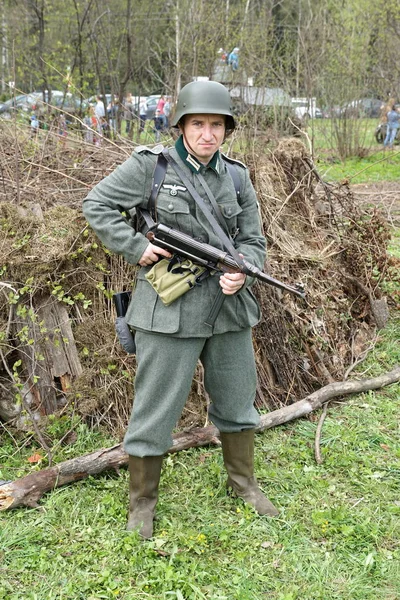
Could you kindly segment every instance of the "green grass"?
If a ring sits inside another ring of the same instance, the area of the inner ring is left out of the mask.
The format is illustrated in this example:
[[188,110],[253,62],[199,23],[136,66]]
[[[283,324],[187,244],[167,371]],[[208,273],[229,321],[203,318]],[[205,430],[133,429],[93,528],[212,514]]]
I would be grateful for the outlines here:
[[396,228],[393,232],[391,240],[389,246],[389,250],[390,254],[400,259],[400,230]]
[[[190,450],[169,456],[163,469],[155,537],[152,541],[142,543],[136,534],[125,531],[128,489],[127,472],[110,473],[53,491],[43,498],[40,509],[18,509],[0,515],[0,600],[78,600],[155,598],[159,599],[256,600],[394,600],[400,597],[399,404],[400,386],[396,384],[380,391],[361,394],[330,408],[323,430],[321,446],[324,462],[320,467],[314,462],[313,451],[316,421],[299,420],[256,436],[256,469],[259,480],[281,512],[277,520],[260,517],[239,501],[226,495],[224,485],[225,476],[220,449],[216,448]],[[392,321],[363,368],[366,376],[378,375],[400,361],[398,334],[400,322]],[[16,451],[14,442],[3,432],[0,459],[2,479],[14,479],[39,468],[28,463],[27,458],[38,449],[29,439]],[[114,442],[80,424],[76,444],[57,450],[57,462]]]
[[379,123],[379,119],[367,118],[360,119],[314,119],[309,121],[305,130],[308,137],[311,142],[316,153],[324,152],[333,153],[338,140],[345,142],[351,139],[357,142],[361,148],[369,149],[378,146],[375,137],[375,131]]
[[349,158],[344,161],[336,160],[327,160],[322,156],[316,160],[316,165],[318,170],[323,179],[327,181],[340,181],[347,180],[350,184],[392,181],[398,181],[400,172],[400,151],[395,148],[393,151],[384,151],[378,147],[375,151],[371,151],[371,154],[364,158],[353,157]]
[[306,134],[303,139],[306,145],[313,148],[314,160],[321,176],[327,181],[341,181],[345,180],[352,184],[361,183],[368,183],[399,180],[400,154],[400,147],[396,144],[393,150],[383,150],[383,146],[376,142],[374,134],[378,123],[378,119],[365,119],[347,120],[346,125],[348,129],[348,134],[358,141],[358,156],[354,156],[341,160],[338,148],[338,136],[335,136],[335,127],[341,128],[341,134],[345,137],[343,130],[345,122],[340,120],[333,121],[329,119],[316,119],[311,121],[305,130]]

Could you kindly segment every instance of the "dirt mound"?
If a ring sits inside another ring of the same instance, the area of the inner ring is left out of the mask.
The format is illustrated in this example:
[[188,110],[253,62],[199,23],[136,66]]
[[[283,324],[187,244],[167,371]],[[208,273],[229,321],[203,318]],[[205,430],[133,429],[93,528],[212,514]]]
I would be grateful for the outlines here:
[[[49,371],[58,405],[63,410],[71,408],[92,422],[105,424],[116,433],[122,433],[126,425],[132,401],[135,358],[124,354],[116,340],[113,325],[115,316],[111,298],[114,292],[131,288],[135,278],[136,270],[103,248],[86,224],[81,213],[81,203],[90,188],[126,158],[131,149],[109,145],[97,148],[75,140],[67,146],[56,138],[34,141],[18,137],[18,144],[6,129],[0,132],[0,145],[4,150],[2,161],[3,185],[0,209],[2,284],[0,310],[3,362],[1,380],[13,394],[24,386],[28,386],[31,411],[43,412],[43,399],[49,390],[41,385],[43,370]],[[263,154],[239,157],[249,165],[258,195],[268,250],[266,269],[271,275],[288,283],[302,282],[307,288],[307,302],[298,300],[271,287],[258,283],[254,286],[263,310],[263,321],[253,330],[259,376],[257,403],[261,409],[288,404],[330,381],[341,379],[346,369],[365,349],[385,315],[385,296],[398,268],[386,252],[391,230],[385,216],[378,208],[360,205],[348,187],[329,185],[321,181],[303,144],[295,139],[286,139]],[[54,347],[58,331],[49,332],[41,311],[54,303],[66,309],[72,333],[71,339],[57,338],[67,354],[75,347],[74,360],[80,364],[65,382],[61,374],[54,375]],[[205,424],[207,400],[202,383],[202,371],[199,367],[181,423],[182,427]],[[35,353],[28,353],[29,345],[45,349]]]

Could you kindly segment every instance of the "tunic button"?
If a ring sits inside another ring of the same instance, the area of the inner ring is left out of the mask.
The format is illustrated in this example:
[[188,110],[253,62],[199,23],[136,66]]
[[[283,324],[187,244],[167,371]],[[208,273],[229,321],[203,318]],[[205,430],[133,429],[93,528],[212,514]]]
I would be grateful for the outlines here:
[[230,207],[227,211],[228,216],[230,216],[232,212],[231,208]]
[[168,209],[172,211],[174,207],[174,206],[171,202],[168,206]]

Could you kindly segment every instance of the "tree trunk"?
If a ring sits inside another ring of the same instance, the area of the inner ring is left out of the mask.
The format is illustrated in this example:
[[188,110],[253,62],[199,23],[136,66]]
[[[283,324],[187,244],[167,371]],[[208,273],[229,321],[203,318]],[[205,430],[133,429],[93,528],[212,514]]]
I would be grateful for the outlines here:
[[[90,454],[63,462],[58,465],[29,475],[13,482],[6,482],[0,486],[0,511],[23,506],[35,507],[44,493],[66,484],[71,483],[102,472],[111,468],[117,469],[128,462],[128,456],[124,451],[121,443],[110,448],[99,450]],[[380,388],[393,383],[400,381],[400,365],[391,371],[378,377],[356,381],[334,382],[311,394],[304,399],[291,405],[262,416],[257,431],[261,432],[265,430],[304,416],[319,408],[328,401],[336,397]],[[171,453],[194,447],[198,447],[214,444],[219,444],[219,431],[213,426],[205,428],[200,428],[173,435],[173,444],[169,451]]]

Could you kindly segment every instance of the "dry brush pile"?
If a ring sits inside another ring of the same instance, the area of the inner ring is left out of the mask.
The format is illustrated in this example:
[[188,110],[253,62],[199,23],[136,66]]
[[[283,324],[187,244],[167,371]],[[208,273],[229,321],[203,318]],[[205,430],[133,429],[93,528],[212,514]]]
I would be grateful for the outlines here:
[[[94,423],[106,425],[117,435],[123,433],[131,407],[136,359],[120,349],[114,333],[113,292],[131,288],[135,278],[135,269],[104,249],[86,225],[81,212],[81,202],[89,189],[129,155],[131,148],[106,142],[101,148],[76,140],[60,140],[48,134],[36,141],[3,127],[0,133],[1,158],[0,251],[1,286],[0,303],[1,342],[0,371],[0,416],[20,424],[44,414],[71,412]],[[256,284],[256,292],[262,305],[263,319],[254,331],[259,380],[257,403],[260,408],[274,408],[291,403],[328,382],[342,379],[347,369],[366,349],[386,317],[386,296],[396,272],[395,260],[388,256],[389,226],[378,210],[366,211],[356,205],[350,190],[345,186],[329,186],[321,181],[303,144],[296,139],[284,139],[273,149],[241,158],[249,164],[257,191],[269,250],[266,269],[272,276],[290,283],[301,281],[307,288],[307,302],[299,301],[266,285]],[[180,427],[201,426],[205,423],[207,400],[202,383],[202,371],[199,366]],[[399,300],[389,296],[389,305]]]

